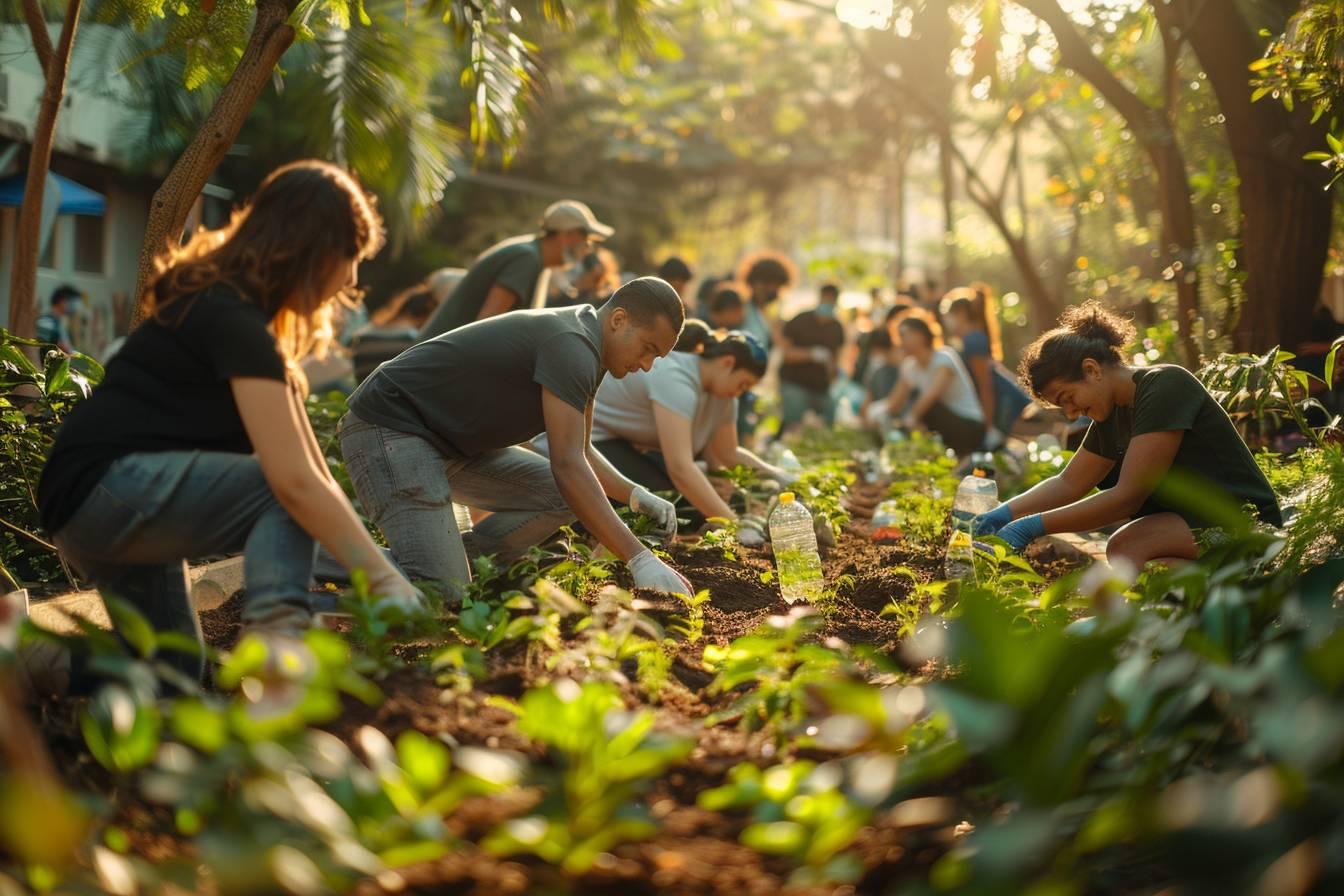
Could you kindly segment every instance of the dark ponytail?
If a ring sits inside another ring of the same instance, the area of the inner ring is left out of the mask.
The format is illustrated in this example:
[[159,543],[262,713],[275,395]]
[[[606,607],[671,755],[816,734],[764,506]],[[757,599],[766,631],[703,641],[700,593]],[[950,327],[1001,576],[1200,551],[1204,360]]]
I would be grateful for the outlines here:
[[1059,326],[1041,336],[1025,350],[1019,368],[1020,377],[1038,399],[1044,390],[1054,380],[1075,381],[1081,378],[1083,362],[1090,359],[1107,368],[1125,362],[1124,348],[1135,340],[1136,330],[1131,322],[1109,311],[1100,303],[1094,300],[1067,309],[1059,320]]
[[768,354],[763,346],[754,337],[740,331],[725,332],[712,330],[706,322],[696,319],[687,319],[673,351],[698,355],[708,360],[727,356],[733,358],[735,370],[746,370],[759,378],[764,376],[768,361]]

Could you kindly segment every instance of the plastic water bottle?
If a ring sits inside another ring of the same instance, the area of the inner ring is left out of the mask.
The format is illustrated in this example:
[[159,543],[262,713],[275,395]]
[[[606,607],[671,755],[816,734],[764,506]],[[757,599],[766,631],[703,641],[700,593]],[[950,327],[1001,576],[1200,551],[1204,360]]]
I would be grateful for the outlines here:
[[470,532],[473,528],[473,524],[469,508],[461,504],[453,503],[453,509],[454,515],[460,534]]
[[952,512],[952,530],[945,559],[944,574],[946,579],[953,580],[965,578],[973,573],[974,547],[972,537],[972,521],[975,516],[993,509],[998,503],[998,491],[996,482],[984,475],[984,471],[977,468],[974,474],[964,477],[957,489]]
[[888,499],[879,503],[875,509],[871,524],[874,529],[897,525],[900,505],[897,499]]
[[802,600],[814,602],[821,597],[825,585],[812,517],[806,507],[796,500],[794,493],[784,492],[779,495],[777,506],[768,521],[782,597],[790,604]]

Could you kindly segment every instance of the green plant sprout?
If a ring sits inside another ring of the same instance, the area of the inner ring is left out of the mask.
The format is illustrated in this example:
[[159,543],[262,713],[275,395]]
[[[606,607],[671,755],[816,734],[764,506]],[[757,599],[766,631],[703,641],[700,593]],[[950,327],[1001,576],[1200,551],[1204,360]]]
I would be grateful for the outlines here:
[[[862,863],[855,856],[843,854],[873,815],[873,805],[859,802],[844,790],[845,773],[841,764],[800,760],[762,770],[751,762],[734,766],[725,785],[702,792],[696,801],[700,807],[714,811],[750,809],[752,820],[739,836],[742,843],[762,853],[784,856],[800,866],[790,878],[792,885],[813,885],[830,882],[854,882],[863,871]],[[888,758],[880,771],[894,778],[895,761]],[[865,772],[871,775],[878,770],[872,762]]]
[[736,639],[726,646],[706,645],[703,654],[704,666],[716,674],[708,689],[715,694],[738,692],[738,696],[727,709],[711,714],[705,723],[712,726],[737,718],[743,730],[770,729],[778,745],[784,745],[806,718],[808,690],[817,683],[854,674],[854,664],[842,648],[806,642],[821,626],[822,618],[811,607],[796,607],[786,616],[775,616],[750,634]]
[[590,868],[598,856],[619,843],[646,838],[656,832],[656,825],[637,798],[659,774],[686,757],[694,745],[691,739],[654,732],[654,716],[650,711],[627,712],[615,686],[605,681],[576,682],[564,678],[547,687],[527,691],[519,703],[518,729],[547,750],[550,767],[533,766],[533,777],[545,795],[533,814],[504,823],[484,840],[485,849],[501,854],[532,853],[574,875]]

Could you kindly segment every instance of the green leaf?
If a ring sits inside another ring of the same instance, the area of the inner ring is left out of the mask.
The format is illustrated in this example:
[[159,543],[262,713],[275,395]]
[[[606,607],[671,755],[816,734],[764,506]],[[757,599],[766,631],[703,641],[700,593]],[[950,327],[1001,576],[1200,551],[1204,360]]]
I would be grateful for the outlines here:
[[396,747],[399,763],[404,771],[421,793],[430,793],[441,786],[448,774],[450,763],[448,749],[442,742],[431,739],[418,731],[408,729],[398,737]]
[[153,656],[156,650],[156,638],[154,630],[146,618],[133,605],[122,599],[110,594],[103,594],[104,602],[115,630],[130,643],[140,657],[147,658]]

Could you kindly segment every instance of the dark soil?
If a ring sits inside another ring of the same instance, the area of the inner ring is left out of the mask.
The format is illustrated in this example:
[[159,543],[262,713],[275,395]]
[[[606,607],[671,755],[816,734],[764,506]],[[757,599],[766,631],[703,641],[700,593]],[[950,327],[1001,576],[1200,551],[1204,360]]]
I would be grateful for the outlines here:
[[[414,865],[363,882],[357,891],[452,894],[722,894],[726,895],[885,893],[926,875],[929,865],[947,850],[959,819],[943,817],[914,827],[893,812],[880,817],[860,834],[853,850],[866,870],[855,886],[789,887],[790,863],[746,849],[737,839],[748,820],[740,814],[710,813],[695,806],[698,793],[722,783],[728,771],[741,761],[778,762],[772,740],[760,732],[746,733],[730,722],[706,728],[704,718],[733,697],[709,693],[710,676],[700,664],[702,645],[683,645],[656,709],[659,728],[695,736],[698,744],[686,763],[653,784],[645,802],[662,827],[652,840],[618,846],[585,875],[573,880],[538,859],[495,857],[469,845],[438,860]],[[341,717],[326,728],[349,743],[363,725],[373,725],[392,737],[410,728],[456,743],[521,751],[540,761],[542,753],[514,730],[512,714],[488,702],[492,696],[516,697],[546,677],[545,667],[521,647],[503,647],[488,655],[490,676],[467,695],[455,695],[438,685],[423,667],[411,666],[379,682],[386,698],[373,707],[349,699]],[[890,604],[911,601],[912,578],[891,571],[906,566],[922,582],[935,577],[941,565],[941,546],[874,544],[862,520],[852,523],[823,558],[827,585],[833,595],[820,609],[825,623],[818,636],[895,651],[901,622],[880,612]],[[774,566],[768,549],[735,548],[732,560],[719,551],[678,544],[671,549],[672,560],[697,589],[709,589],[713,596],[705,608],[705,641],[721,645],[753,630],[772,616],[790,611],[770,576]],[[123,787],[121,817],[137,821],[136,851],[152,859],[191,852],[190,844],[174,839],[164,811],[133,802]],[[524,793],[501,800],[472,800],[449,820],[452,830],[467,841],[477,840],[498,823],[526,808],[535,795]],[[220,650],[232,647],[238,638],[242,593],[200,617],[207,641]],[[640,593],[650,616],[664,623],[686,612],[680,601],[663,595]],[[74,725],[55,725],[53,746],[64,760],[77,757],[78,734]],[[69,767],[87,788],[96,777],[84,763]],[[1043,557],[1049,575],[1063,571],[1058,559]],[[633,686],[627,690],[632,706],[639,699]]]

